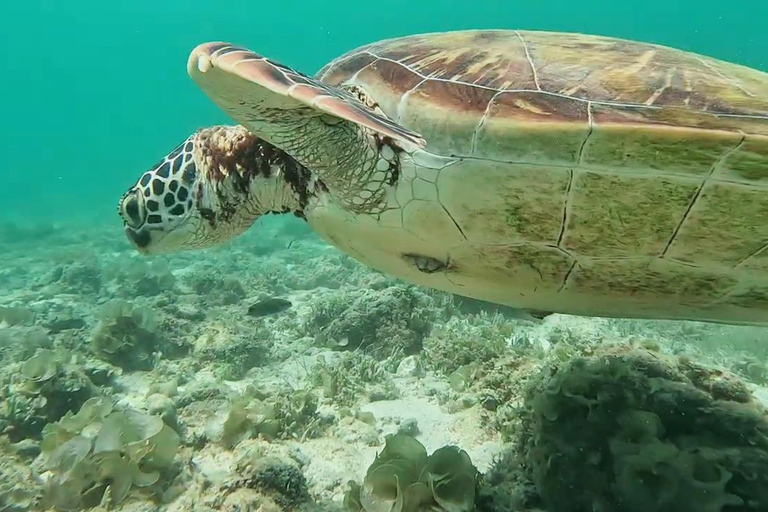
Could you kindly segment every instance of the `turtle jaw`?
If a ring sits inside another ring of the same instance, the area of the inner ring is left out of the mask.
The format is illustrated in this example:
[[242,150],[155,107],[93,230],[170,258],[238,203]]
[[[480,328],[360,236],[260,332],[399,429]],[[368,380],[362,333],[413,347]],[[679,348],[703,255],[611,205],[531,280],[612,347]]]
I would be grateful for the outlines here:
[[165,254],[186,250],[191,250],[206,247],[213,244],[205,237],[200,237],[201,229],[191,216],[169,229],[155,228],[144,226],[137,229],[130,226],[125,226],[124,231],[131,245],[140,253],[144,255]]
[[126,225],[125,230],[126,235],[136,250],[147,255],[149,252],[148,247],[151,245],[152,238],[148,230],[137,230]]
[[123,221],[125,233],[132,245],[140,252],[147,253],[152,240],[149,230],[146,227],[147,216],[146,205],[142,194],[138,186],[134,186],[125,193],[121,199],[118,208],[118,212]]

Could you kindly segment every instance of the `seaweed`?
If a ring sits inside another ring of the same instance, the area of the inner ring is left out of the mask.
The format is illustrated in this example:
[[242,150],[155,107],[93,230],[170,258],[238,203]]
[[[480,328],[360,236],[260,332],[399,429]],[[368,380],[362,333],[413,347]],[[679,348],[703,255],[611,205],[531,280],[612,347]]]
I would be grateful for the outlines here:
[[362,485],[350,480],[349,488],[344,498],[345,509],[349,512],[470,512],[474,510],[476,494],[480,480],[480,475],[466,452],[458,447],[450,445],[441,447],[429,455],[421,443],[409,434],[399,433],[386,436],[385,446],[368,469]]
[[738,379],[683,358],[673,358],[640,348],[618,346],[599,349],[594,355],[577,357],[548,367],[528,388],[522,415],[522,428],[516,458],[535,487],[546,509],[552,512],[584,512],[596,510],[623,512],[743,512],[768,509],[768,415]]
[[324,419],[317,414],[317,398],[312,392],[304,390],[284,389],[275,389],[259,390],[250,386],[245,392],[231,399],[225,408],[209,425],[210,436],[228,448],[232,448],[244,439],[262,437],[269,440],[282,439],[303,439],[320,435],[324,426]]
[[143,488],[157,495],[173,476],[172,466],[179,447],[179,436],[158,417],[144,414],[132,409],[114,410],[111,401],[97,397],[86,402],[77,414],[69,413],[58,422],[45,425],[42,447],[46,467],[53,475],[48,481],[43,501],[45,506],[67,511],[93,507],[101,504],[112,505],[122,502],[133,488]]
[[497,359],[508,352],[510,347],[509,339],[513,334],[516,326],[516,322],[510,321],[499,315],[492,316],[480,314],[471,321],[464,318],[454,318],[439,328],[435,328],[424,341],[423,361],[426,368],[446,375],[450,375],[461,367],[471,364],[477,365]]
[[158,337],[157,333],[158,325],[157,315],[149,308],[136,306],[119,298],[106,304],[100,314],[100,319],[93,331],[91,337],[91,346],[97,356],[127,371],[152,369],[154,365],[154,355],[159,349]]
[[313,379],[313,384],[320,387],[324,397],[330,399],[337,404],[345,406],[353,406],[367,398],[369,401],[398,398],[399,393],[391,377],[382,364],[371,356],[361,352],[342,352],[338,358],[328,358],[322,355],[317,357],[317,361],[310,372]]
[[35,355],[18,365],[18,372],[14,371],[7,377],[6,384],[0,394],[6,404],[0,411],[0,426],[4,426],[4,432],[14,442],[24,439],[38,439],[46,424],[61,419],[68,411],[78,409],[85,401],[94,396],[100,394],[99,390],[82,370],[78,358],[68,352],[39,349]]
[[429,306],[428,297],[416,291],[414,287],[398,285],[378,290],[368,290],[344,295],[336,294],[329,298],[321,297],[313,301],[311,317],[305,324],[305,329],[308,334],[313,335],[318,343],[337,350],[352,350],[361,349],[377,358],[402,357],[419,353],[424,339],[431,329],[434,318],[434,312]]

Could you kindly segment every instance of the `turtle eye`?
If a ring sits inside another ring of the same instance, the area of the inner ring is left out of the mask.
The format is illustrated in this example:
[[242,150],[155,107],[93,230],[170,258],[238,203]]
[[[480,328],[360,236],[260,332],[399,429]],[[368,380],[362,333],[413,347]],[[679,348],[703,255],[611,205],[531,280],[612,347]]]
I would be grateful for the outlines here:
[[138,228],[142,226],[145,220],[139,197],[137,191],[133,191],[126,194],[121,203],[120,214],[124,221],[132,228]]

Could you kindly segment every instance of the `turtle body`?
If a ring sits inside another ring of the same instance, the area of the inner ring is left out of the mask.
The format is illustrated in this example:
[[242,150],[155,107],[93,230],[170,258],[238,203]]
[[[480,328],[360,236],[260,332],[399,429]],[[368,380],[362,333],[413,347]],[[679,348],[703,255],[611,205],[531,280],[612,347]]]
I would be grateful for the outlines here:
[[[311,78],[244,49],[221,43],[202,44],[190,55],[189,74],[213,100],[243,127],[224,138],[241,141],[213,151],[230,155],[229,172],[213,172],[207,168],[228,169],[221,158],[210,159],[211,145],[195,139],[190,156],[206,181],[221,179],[216,205],[236,205],[220,176],[248,177],[249,191],[237,200],[256,196],[253,180],[261,167],[248,166],[237,151],[251,135],[279,153],[268,164],[280,173],[260,172],[273,181],[280,175],[289,186],[281,204],[306,219],[321,237],[368,266],[416,284],[526,310],[593,316],[698,320],[739,324],[768,325],[768,73],[666,47],[604,37],[562,33],[514,31],[463,31],[412,36],[373,43],[340,56]],[[136,219],[129,227],[134,242],[141,230]]]
[[[329,241],[371,266],[422,285],[518,307],[597,316],[718,319],[757,322],[768,320],[768,74],[673,49],[600,37],[556,33],[479,31],[417,36],[373,44],[339,58],[321,70],[318,77],[333,86],[349,82],[368,92],[387,117],[424,136],[427,153],[441,157],[439,165],[405,166],[390,201],[394,207],[379,218],[364,217],[352,222],[348,213],[318,210],[309,220]],[[427,256],[445,264],[441,272],[423,273],[404,254]]]

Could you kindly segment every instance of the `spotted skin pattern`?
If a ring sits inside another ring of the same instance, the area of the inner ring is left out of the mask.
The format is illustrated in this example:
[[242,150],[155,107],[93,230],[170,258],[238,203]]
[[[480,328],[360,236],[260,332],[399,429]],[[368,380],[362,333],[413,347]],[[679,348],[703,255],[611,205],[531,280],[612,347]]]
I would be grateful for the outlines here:
[[[131,193],[140,193],[144,199],[143,205],[136,203],[136,207],[126,212],[128,224],[138,229],[144,222],[150,225],[165,225],[172,224],[174,220],[185,216],[193,207],[193,195],[190,188],[196,177],[197,171],[193,155],[193,136],[190,136],[150,170],[144,173],[136,185],[126,192],[124,199]],[[142,207],[146,209],[145,213],[140,211]]]

